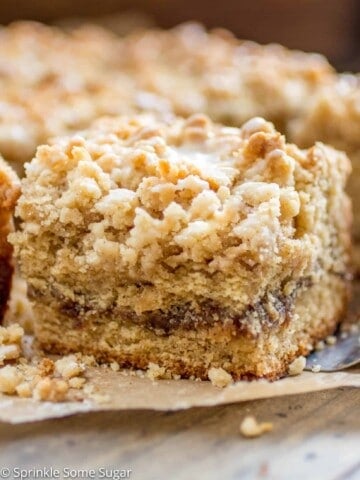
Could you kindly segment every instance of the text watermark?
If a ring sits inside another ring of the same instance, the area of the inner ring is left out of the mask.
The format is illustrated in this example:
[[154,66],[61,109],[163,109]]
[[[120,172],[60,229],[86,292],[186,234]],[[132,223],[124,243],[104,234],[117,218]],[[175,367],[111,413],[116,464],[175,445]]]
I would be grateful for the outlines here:
[[131,478],[132,470],[131,468],[113,468],[109,467],[89,468],[76,468],[64,467],[60,468],[52,467],[28,468],[16,467],[12,468],[0,467],[0,479],[11,480],[15,479],[22,480],[45,480],[82,479],[86,480],[90,479],[118,480]]

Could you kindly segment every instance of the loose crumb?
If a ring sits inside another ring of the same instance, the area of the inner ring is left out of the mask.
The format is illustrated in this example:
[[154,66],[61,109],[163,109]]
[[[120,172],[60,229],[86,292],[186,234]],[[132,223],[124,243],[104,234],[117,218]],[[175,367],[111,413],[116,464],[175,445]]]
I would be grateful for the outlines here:
[[14,344],[12,345],[1,345],[0,348],[0,365],[3,365],[6,360],[13,360],[19,358],[20,354],[20,348],[18,345]]
[[0,392],[11,395],[16,393],[16,389],[18,385],[22,382],[23,378],[22,374],[18,370],[15,366],[6,365],[0,369]]
[[16,388],[16,394],[21,398],[28,398],[32,397],[32,391],[31,386],[29,382],[21,382]]
[[325,348],[325,344],[324,341],[320,341],[316,343],[315,348],[316,351],[320,351],[324,349]]
[[104,404],[109,402],[110,400],[110,396],[105,394],[102,394],[96,391],[94,386],[92,385],[85,385],[84,390],[84,392],[87,398],[94,400],[96,403],[100,404]]
[[53,361],[51,359],[47,358],[42,358],[38,366],[38,370],[40,375],[43,377],[48,376],[53,374],[55,369],[55,365]]
[[349,329],[349,330],[351,334],[355,334],[355,333],[359,332],[360,328],[360,324],[359,323],[357,324],[352,324]]
[[167,378],[166,373],[166,369],[163,367],[161,367],[157,364],[150,362],[147,369],[146,376],[152,380],[162,379]]
[[234,382],[233,381],[232,376],[222,368],[217,368],[213,367],[209,369],[208,373],[208,377],[212,384],[213,385],[220,388],[223,388]]
[[[6,327],[0,327],[0,371],[0,393],[11,395],[16,395],[22,398],[33,398],[41,401],[62,402],[67,400],[67,395],[70,388],[77,389],[81,389],[86,382],[86,378],[81,377],[85,369],[85,364],[80,361],[83,357],[80,355],[68,355],[54,361],[46,357],[42,358],[33,358],[29,361],[23,356],[24,352],[22,347],[24,343],[24,329],[15,323]],[[90,356],[86,361],[92,363]],[[10,361],[12,364],[5,364]]]
[[252,438],[260,436],[264,434],[273,430],[273,423],[269,422],[264,422],[258,423],[254,416],[245,416],[240,425],[240,432],[244,437],[248,438]]
[[329,345],[335,345],[337,341],[337,337],[333,335],[329,335],[325,340],[326,344]]
[[300,375],[303,371],[306,365],[306,358],[303,356],[301,356],[297,358],[289,365],[288,369],[288,373],[291,377],[292,376]]
[[119,363],[114,361],[110,363],[110,367],[112,371],[117,372],[120,370],[120,366]]
[[84,372],[85,366],[78,362],[75,355],[69,355],[60,359],[55,362],[55,368],[56,372],[60,374],[64,378],[69,379],[77,376]]
[[56,402],[61,402],[65,400],[69,389],[69,385],[65,380],[54,378],[45,377],[38,382],[35,387],[33,392],[33,396],[36,400]]
[[84,385],[86,383],[86,379],[83,377],[73,377],[68,380],[69,387],[72,388],[77,389],[81,389]]
[[15,360],[19,358],[21,354],[21,343],[24,333],[23,328],[17,324],[13,324],[7,327],[0,327],[0,366],[4,365],[5,362],[9,360]]
[[312,372],[317,373],[321,371],[321,365],[320,365],[316,364],[318,365],[313,365],[311,369]]

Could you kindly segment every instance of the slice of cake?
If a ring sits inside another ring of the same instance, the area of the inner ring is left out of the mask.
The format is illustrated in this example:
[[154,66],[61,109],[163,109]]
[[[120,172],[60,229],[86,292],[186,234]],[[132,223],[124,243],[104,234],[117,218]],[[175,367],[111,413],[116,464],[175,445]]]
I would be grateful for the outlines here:
[[317,341],[332,333],[341,319],[348,297],[349,232],[351,220],[350,203],[343,189],[351,167],[346,155],[319,143],[306,151],[288,143],[271,124],[260,118],[253,118],[240,129],[213,124],[205,115],[194,115],[187,120],[176,118],[161,121],[150,115],[100,120],[90,129],[72,137],[60,138],[50,145],[39,147],[36,156],[27,168],[17,212],[22,222],[21,230],[11,236],[35,309],[36,337],[47,352],[62,353],[81,351],[103,361],[117,360],[121,365],[145,369],[151,361],[175,374],[206,378],[210,367],[222,368],[237,378],[267,377],[273,379],[283,375],[294,358],[309,352]]
[[16,201],[20,193],[20,183],[15,174],[0,156],[0,324],[6,309],[11,286],[11,281],[13,272],[12,251],[12,246],[8,243],[7,238],[8,234],[13,230],[12,216]]

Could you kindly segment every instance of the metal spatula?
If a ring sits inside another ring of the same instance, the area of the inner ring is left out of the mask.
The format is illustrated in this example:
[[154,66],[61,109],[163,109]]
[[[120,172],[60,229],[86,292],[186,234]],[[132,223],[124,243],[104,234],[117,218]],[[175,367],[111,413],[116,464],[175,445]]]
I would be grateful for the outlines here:
[[334,345],[330,345],[321,350],[315,351],[307,357],[305,370],[316,370],[317,368],[324,372],[331,372],[345,369],[360,363],[360,330],[340,334],[336,338],[336,342]]

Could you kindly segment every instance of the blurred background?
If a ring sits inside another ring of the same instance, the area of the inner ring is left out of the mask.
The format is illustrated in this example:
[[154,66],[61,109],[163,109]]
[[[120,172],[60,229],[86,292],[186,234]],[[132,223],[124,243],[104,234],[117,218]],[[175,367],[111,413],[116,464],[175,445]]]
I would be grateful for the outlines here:
[[[226,27],[235,33],[238,37],[255,40],[261,43],[277,42],[292,48],[296,48],[308,51],[315,51],[325,54],[339,70],[360,71],[360,0],[352,0],[202,0],[42,0],[0,0],[0,23],[5,24],[17,19],[32,19],[52,23],[68,17],[87,17],[94,19],[105,16],[104,22],[109,26],[123,33],[135,26],[155,24],[164,27],[170,27],[184,21],[195,20],[202,22],[209,27]],[[127,12],[127,22],[116,23],[119,12]]]

